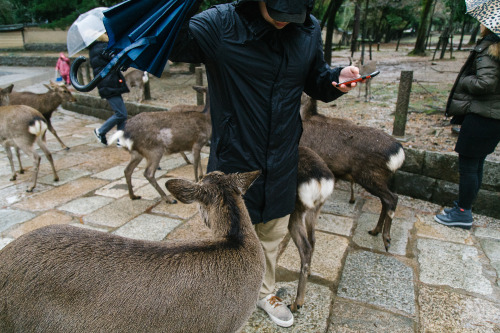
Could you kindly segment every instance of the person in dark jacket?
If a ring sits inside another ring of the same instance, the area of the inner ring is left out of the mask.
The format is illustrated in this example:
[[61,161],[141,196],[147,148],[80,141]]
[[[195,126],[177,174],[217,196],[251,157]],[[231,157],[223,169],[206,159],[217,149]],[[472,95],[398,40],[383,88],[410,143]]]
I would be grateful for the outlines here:
[[290,311],[275,294],[275,274],[276,258],[279,244],[287,232],[288,218],[294,207],[296,192],[298,153],[298,146],[302,131],[302,125],[299,111],[301,95],[304,90],[311,97],[327,102],[336,99],[354,87],[343,84],[338,89],[333,84],[359,76],[359,69],[352,66],[344,68],[332,68],[325,62],[322,49],[321,30],[317,20],[310,14],[312,0],[269,0],[263,1],[239,0],[232,3],[216,5],[186,21],[179,34],[169,60],[205,64],[209,89],[212,125],[212,138],[207,172],[217,170],[227,173],[261,170],[262,174],[245,194],[245,201],[266,256],[266,273],[257,306],[266,311],[276,324],[286,327],[293,325],[293,316]]
[[[94,135],[103,145],[107,145],[106,134],[116,125],[118,130],[123,130],[127,119],[127,111],[121,94],[129,92],[124,76],[120,71],[111,71],[97,86],[100,97],[106,99],[114,113],[110,118],[108,118],[100,128],[94,130]],[[89,53],[90,63],[95,77],[106,67],[112,58],[105,53],[109,40],[107,34],[105,33],[89,46]]]
[[453,116],[451,123],[456,124],[462,123],[455,149],[459,156],[459,195],[452,208],[445,208],[443,213],[435,216],[435,221],[444,225],[466,229],[471,229],[473,221],[471,208],[482,183],[483,169],[485,158],[494,151],[500,140],[500,38],[481,24],[481,38],[477,43],[461,70],[449,96],[446,111],[446,116]]

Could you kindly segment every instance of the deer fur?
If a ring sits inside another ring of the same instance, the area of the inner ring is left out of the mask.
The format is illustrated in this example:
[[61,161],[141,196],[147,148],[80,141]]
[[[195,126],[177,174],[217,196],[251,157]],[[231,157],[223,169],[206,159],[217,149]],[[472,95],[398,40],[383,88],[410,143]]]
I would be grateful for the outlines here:
[[389,183],[392,176],[402,165],[405,157],[402,145],[393,137],[382,131],[371,127],[359,126],[348,120],[332,118],[318,114],[316,101],[305,95],[305,102],[301,108],[301,116],[303,123],[303,133],[299,145],[311,148],[324,160],[335,177],[355,182],[376,197],[380,198],[382,205],[381,213],[377,225],[369,234],[376,236],[383,230],[383,239],[384,245],[387,251],[390,245],[390,230],[399,197],[389,189]]
[[201,216],[213,233],[213,238],[171,242],[135,240],[107,233],[65,225],[54,225],[38,229],[22,236],[7,245],[0,253],[0,333],[19,332],[203,332],[212,333],[235,332],[245,324],[255,308],[265,269],[263,250],[250,220],[242,195],[259,175],[260,171],[246,173],[226,175],[220,172],[209,173],[198,183],[177,179],[168,180],[165,185],[172,194],[185,203],[198,202]]
[[145,98],[145,92],[144,88],[145,84],[149,81],[149,76],[148,72],[135,69],[131,69],[124,74],[125,80],[128,85],[130,91],[132,91],[132,88],[136,87],[138,91],[138,96],[136,99],[141,103]]
[[[362,62],[361,64],[361,59],[354,59],[350,57],[348,57],[350,65],[351,65],[355,66],[359,68],[360,73],[359,73],[361,76],[370,74],[376,71],[377,67],[377,61],[373,60],[364,60],[363,64]],[[365,102],[369,102],[372,97],[371,90],[371,79],[367,79],[365,83]],[[360,98],[361,94],[361,89],[362,88],[358,89],[358,98]]]
[[20,149],[33,159],[33,176],[32,185],[26,190],[31,193],[36,186],[40,161],[41,159],[34,147],[35,140],[49,161],[51,165],[54,176],[54,182],[59,180],[54,164],[52,156],[45,144],[45,133],[47,129],[47,124],[42,114],[33,108],[25,105],[9,105],[9,97],[12,91],[13,85],[0,90],[0,130],[0,143],[5,149],[11,167],[12,175],[10,181],[16,181],[17,175],[14,164],[11,148],[15,149],[17,158],[19,165],[19,174],[24,173],[19,152]]
[[27,105],[36,109],[42,114],[46,121],[49,130],[55,137],[63,149],[70,149],[62,141],[57,134],[51,123],[51,118],[52,114],[63,102],[68,101],[74,102],[76,100],[66,86],[61,86],[51,81],[49,85],[43,84],[48,90],[48,92],[40,94],[29,92],[12,92],[10,96],[10,105]]
[[133,201],[141,197],[134,194],[131,181],[132,173],[144,157],[147,161],[147,165],[143,174],[150,183],[167,203],[177,203],[172,197],[165,194],[158,184],[155,178],[155,173],[164,154],[178,153],[191,150],[194,158],[194,177],[196,181],[203,176],[200,153],[202,148],[210,139],[212,129],[208,99],[203,112],[173,112],[169,111],[141,113],[128,120],[123,131],[117,131],[110,139],[110,143],[117,140],[131,153],[131,159],[124,171],[130,197]]
[[299,154],[297,186],[297,192],[294,210],[290,216],[288,227],[289,232],[280,244],[279,253],[280,257],[290,240],[292,238],[298,250],[301,261],[301,266],[298,286],[295,300],[290,306],[291,311],[296,312],[304,303],[307,279],[310,274],[311,262],[315,244],[315,230],[316,222],[322,207],[329,196],[333,193],[334,185],[334,176],[324,161],[312,150],[306,147],[299,147]]

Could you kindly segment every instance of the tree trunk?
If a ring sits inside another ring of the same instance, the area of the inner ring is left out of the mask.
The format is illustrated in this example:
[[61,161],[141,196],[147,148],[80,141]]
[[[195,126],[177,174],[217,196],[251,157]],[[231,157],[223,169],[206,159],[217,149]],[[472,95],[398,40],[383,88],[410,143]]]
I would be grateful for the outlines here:
[[478,35],[480,25],[477,23],[471,34],[471,35],[470,39],[468,43],[469,45],[474,44],[476,43],[477,33]]
[[336,15],[342,4],[343,0],[333,1],[329,4],[334,4],[333,6],[329,6],[330,12],[328,18],[326,18],[326,12],[325,14],[325,18],[327,21],[327,26],[325,40],[324,53],[324,57],[326,62],[331,65],[331,56],[333,41],[333,34],[335,27],[335,21]]
[[422,12],[421,14],[419,28],[418,26],[417,38],[414,49],[410,54],[415,55],[425,55],[425,43],[427,31],[427,22],[429,15],[430,11],[432,7],[433,0],[423,0]]
[[360,4],[361,0],[357,0],[355,6],[354,23],[352,36],[351,45],[351,57],[353,57],[357,49],[357,41],[359,33],[360,25]]
[[463,42],[465,30],[466,22],[465,16],[463,19],[463,22],[461,30],[461,35],[459,43],[457,50],[461,50]]

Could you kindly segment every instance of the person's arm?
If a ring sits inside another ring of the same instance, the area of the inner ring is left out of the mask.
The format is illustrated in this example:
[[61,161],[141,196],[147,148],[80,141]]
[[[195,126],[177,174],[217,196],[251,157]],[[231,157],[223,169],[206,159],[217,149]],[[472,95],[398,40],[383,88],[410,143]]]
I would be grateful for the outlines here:
[[359,68],[352,66],[331,68],[324,60],[323,46],[320,34],[318,32],[320,28],[317,20],[313,20],[316,27],[315,35],[317,36],[315,59],[311,65],[304,89],[305,92],[314,99],[320,100],[326,102],[331,101],[341,96],[356,86],[355,84],[349,87],[343,86],[339,88],[334,87],[333,83],[343,82],[344,81],[351,78],[355,78],[359,76]]
[[476,74],[464,76],[459,83],[462,89],[472,95],[487,95],[496,91],[496,88],[500,81],[500,64],[488,55],[484,54],[477,57],[475,61],[476,67]]

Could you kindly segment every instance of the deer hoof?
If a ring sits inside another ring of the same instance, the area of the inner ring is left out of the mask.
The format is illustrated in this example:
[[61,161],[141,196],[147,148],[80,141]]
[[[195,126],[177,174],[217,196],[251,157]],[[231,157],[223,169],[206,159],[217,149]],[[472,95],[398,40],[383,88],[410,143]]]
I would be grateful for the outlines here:
[[54,176],[54,181],[59,181],[59,177],[57,175],[55,178]]
[[67,151],[71,148],[69,147],[64,147],[63,149]]
[[13,176],[8,180],[12,181],[15,181],[17,177],[15,175]]
[[136,200],[141,199],[141,196],[132,195],[130,196],[131,200]]
[[379,233],[379,232],[375,230],[372,230],[368,231],[369,234],[373,236],[377,236]]
[[25,191],[28,192],[30,192],[28,193],[33,192],[34,187],[30,187],[32,188],[29,188]]
[[391,244],[390,245],[391,239],[389,238],[384,238],[384,244],[386,251],[387,252],[388,252]]
[[20,174],[24,174],[25,169],[24,171],[24,169],[20,169],[19,172]]

